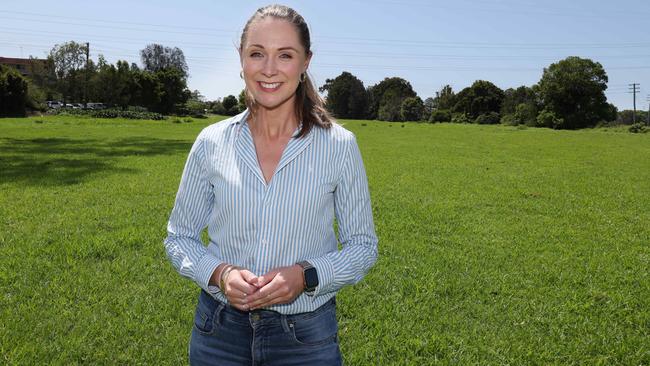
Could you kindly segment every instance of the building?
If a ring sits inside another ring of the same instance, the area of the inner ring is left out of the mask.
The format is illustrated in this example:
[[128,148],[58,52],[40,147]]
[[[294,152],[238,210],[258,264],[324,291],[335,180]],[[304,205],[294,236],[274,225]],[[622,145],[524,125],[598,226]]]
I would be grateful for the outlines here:
[[30,76],[32,68],[30,67],[32,63],[36,63],[37,62],[42,64],[43,66],[47,66],[47,60],[39,59],[12,58],[0,57],[0,64],[15,68],[24,76]]

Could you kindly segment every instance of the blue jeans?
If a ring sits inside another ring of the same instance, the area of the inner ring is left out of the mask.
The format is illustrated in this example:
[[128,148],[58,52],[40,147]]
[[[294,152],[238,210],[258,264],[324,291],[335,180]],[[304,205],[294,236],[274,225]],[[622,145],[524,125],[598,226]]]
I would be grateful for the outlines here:
[[289,315],[285,315],[269,310],[256,310],[249,312],[242,312],[231,306],[215,299],[204,291],[201,291],[196,309],[194,323],[189,346],[189,359],[191,365],[221,365],[225,366],[236,365],[280,365],[284,366],[299,365],[325,365],[329,366],[342,365],[342,361],[338,343],[335,298],[312,312]]

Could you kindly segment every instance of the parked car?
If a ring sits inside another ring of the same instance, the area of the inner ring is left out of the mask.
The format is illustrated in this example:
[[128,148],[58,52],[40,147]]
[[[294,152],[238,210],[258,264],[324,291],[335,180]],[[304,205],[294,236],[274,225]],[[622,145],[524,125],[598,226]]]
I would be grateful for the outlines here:
[[63,107],[63,103],[58,101],[46,101],[47,107],[51,109],[58,109]]
[[87,103],[87,109],[95,109],[93,110],[105,109],[106,107],[107,106],[103,103]]

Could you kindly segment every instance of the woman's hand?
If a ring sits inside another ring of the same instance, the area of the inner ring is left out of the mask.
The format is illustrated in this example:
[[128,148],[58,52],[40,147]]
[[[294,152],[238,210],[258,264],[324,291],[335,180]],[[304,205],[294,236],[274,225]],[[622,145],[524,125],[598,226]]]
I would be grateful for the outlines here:
[[[251,272],[245,269],[236,267],[231,270],[227,273],[223,283],[224,285],[221,291],[226,297],[229,303],[236,308],[243,311],[248,311],[249,307],[247,298],[258,291],[258,287],[255,285],[258,281],[258,277]],[[222,271],[218,271],[219,275],[221,276]]]
[[248,294],[246,304],[250,310],[262,308],[277,304],[291,303],[304,289],[304,283],[303,268],[298,264],[290,266],[276,268],[263,275],[258,277],[254,283],[258,289],[256,292]]

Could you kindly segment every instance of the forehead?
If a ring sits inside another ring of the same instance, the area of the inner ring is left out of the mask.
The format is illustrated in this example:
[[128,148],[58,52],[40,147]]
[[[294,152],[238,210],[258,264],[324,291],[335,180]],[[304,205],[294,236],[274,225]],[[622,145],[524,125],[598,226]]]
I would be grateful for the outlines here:
[[304,49],[300,42],[300,38],[297,30],[295,26],[287,21],[269,17],[252,22],[249,26],[244,48],[254,44],[262,45],[265,48],[274,49],[286,47],[292,47],[300,50]]

